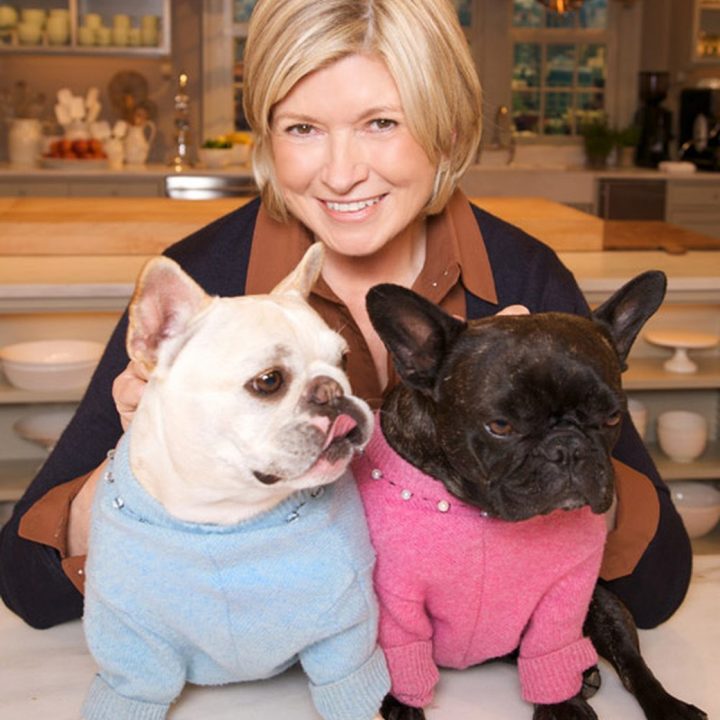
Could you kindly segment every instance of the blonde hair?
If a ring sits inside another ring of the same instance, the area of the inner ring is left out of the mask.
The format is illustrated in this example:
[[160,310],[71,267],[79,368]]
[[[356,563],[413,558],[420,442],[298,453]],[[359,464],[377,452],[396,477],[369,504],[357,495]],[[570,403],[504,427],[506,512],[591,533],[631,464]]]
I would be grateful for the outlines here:
[[305,76],[352,54],[372,54],[383,59],[397,86],[411,133],[433,163],[438,166],[434,191],[425,208],[427,214],[440,213],[475,155],[482,128],[481,89],[473,61],[451,0],[259,0],[251,17],[244,61],[244,112],[256,138],[253,161],[255,176],[266,208],[276,218],[287,219],[287,208],[275,178],[271,141],[272,108]]

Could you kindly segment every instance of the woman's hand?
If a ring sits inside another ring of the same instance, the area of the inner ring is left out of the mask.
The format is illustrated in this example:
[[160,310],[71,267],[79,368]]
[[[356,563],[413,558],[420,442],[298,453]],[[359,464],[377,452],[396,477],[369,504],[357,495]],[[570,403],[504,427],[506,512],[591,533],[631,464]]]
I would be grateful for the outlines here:
[[148,378],[145,368],[139,362],[131,361],[123,372],[113,382],[112,393],[121,422],[123,430],[127,429],[133,417],[145,388]]
[[497,313],[497,315],[526,315],[531,313],[528,308],[522,305],[516,305],[511,305],[504,308]]

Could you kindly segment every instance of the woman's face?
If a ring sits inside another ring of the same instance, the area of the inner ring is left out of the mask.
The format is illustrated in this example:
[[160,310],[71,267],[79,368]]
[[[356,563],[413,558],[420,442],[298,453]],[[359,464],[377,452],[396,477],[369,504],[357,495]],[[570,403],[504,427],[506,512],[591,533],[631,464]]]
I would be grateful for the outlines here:
[[395,83],[382,60],[372,56],[352,55],[305,77],[273,108],[272,143],[277,182],[291,213],[312,230],[317,238],[334,251],[346,256],[368,256],[385,246],[411,225],[426,204],[433,190],[436,168],[410,133]]

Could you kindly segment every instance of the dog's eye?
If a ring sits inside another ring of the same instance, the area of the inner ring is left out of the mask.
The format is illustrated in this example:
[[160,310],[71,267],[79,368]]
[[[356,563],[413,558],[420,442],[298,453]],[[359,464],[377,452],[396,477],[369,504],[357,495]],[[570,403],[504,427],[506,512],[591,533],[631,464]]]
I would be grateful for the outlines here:
[[615,427],[620,423],[621,419],[621,412],[617,411],[609,416],[605,421],[605,425],[609,427]]
[[486,429],[493,435],[503,437],[510,435],[513,431],[513,427],[508,421],[501,419],[497,419],[486,424]]
[[269,395],[278,391],[284,385],[284,379],[282,373],[276,369],[265,371],[253,378],[250,384],[253,391],[262,395]]

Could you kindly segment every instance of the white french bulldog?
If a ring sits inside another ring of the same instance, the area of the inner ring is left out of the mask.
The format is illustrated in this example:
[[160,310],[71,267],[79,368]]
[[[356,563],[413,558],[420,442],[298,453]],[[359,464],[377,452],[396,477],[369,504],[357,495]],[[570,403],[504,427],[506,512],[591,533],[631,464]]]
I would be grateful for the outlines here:
[[390,685],[384,658],[376,643],[377,607],[372,587],[374,558],[359,497],[347,465],[369,440],[373,415],[363,401],[353,395],[341,366],[347,345],[305,302],[323,264],[321,244],[312,245],[297,269],[268,295],[230,298],[209,297],[175,262],[163,257],[151,261],[142,274],[130,306],[127,345],[130,357],[144,364],[151,376],[130,428],[118,444],[95,498],[88,555],[84,623],[88,644],[100,668],[86,699],[82,714],[87,720],[163,718],[186,682],[209,685],[265,678],[277,674],[299,660],[310,680],[310,691],[319,714],[328,720],[369,720],[375,716]]

